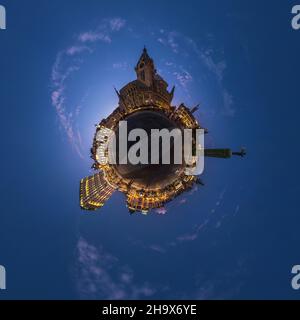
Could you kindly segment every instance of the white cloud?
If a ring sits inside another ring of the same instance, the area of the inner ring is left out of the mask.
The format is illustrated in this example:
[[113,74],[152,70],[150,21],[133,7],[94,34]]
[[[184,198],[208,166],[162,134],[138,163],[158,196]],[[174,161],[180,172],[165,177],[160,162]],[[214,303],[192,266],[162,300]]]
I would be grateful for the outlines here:
[[155,294],[156,290],[146,283],[140,284],[139,285],[134,282],[134,275],[132,270],[127,266],[121,266],[118,259],[104,251],[103,247],[96,248],[96,247],[88,243],[82,236],[77,243],[78,257],[77,284],[79,293],[82,298],[97,299],[134,299],[149,298]]
[[75,43],[65,49],[58,52],[54,63],[52,67],[51,80],[51,102],[56,111],[60,124],[66,133],[68,139],[80,157],[82,157],[81,138],[78,130],[74,128],[74,117],[78,117],[82,106],[81,102],[77,105],[74,112],[68,111],[66,91],[67,87],[67,81],[71,75],[80,69],[80,62],[84,60],[74,59],[83,53],[92,53],[93,49],[92,44],[100,41],[104,43],[111,43],[112,39],[112,34],[119,31],[125,26],[126,22],[124,19],[118,18],[113,18],[111,19],[104,19],[96,29],[91,31],[84,31],[77,36]]
[[157,41],[160,43],[165,45],[166,44],[166,40],[165,42],[162,38],[158,38]]
[[80,146],[77,142],[77,137],[74,133],[73,124],[72,113],[68,113],[66,110],[65,103],[66,99],[65,94],[65,81],[71,74],[79,69],[79,67],[74,65],[69,67],[64,70],[61,70],[61,65],[65,52],[60,52],[57,56],[54,64],[52,70],[52,85],[53,89],[51,95],[51,101],[56,111],[60,124],[65,131],[68,139],[80,157],[83,158]]
[[205,219],[204,222],[196,226],[195,230],[193,232],[184,234],[179,236],[176,238],[177,242],[184,242],[193,241],[197,239],[201,230],[209,223],[209,219]]
[[[186,55],[185,49],[187,44],[195,54],[200,61],[207,67],[207,69],[215,75],[222,94],[223,102],[223,107],[222,114],[229,116],[234,116],[235,112],[234,105],[234,101],[233,97],[224,86],[223,82],[224,76],[225,71],[227,66],[225,60],[216,60],[215,56],[215,51],[212,47],[206,48],[200,48],[196,42],[192,39],[176,31],[172,31],[160,30],[159,35],[156,40],[163,45],[170,48],[174,54],[179,54]],[[190,73],[180,67],[181,70],[176,70],[173,74],[176,78],[181,86],[186,89],[188,83],[192,81],[192,77]],[[172,66],[178,68],[175,65],[166,63],[166,66]]]
[[95,42],[100,41],[107,43],[111,43],[112,41],[112,33],[120,31],[124,26],[125,26],[126,22],[124,19],[118,18],[114,18],[110,19],[104,19],[100,25],[94,30],[87,31],[82,33],[78,36],[78,40],[83,43],[91,43]]
[[118,31],[124,27],[126,23],[127,22],[123,19],[119,18],[114,18],[109,20],[110,27],[112,31]]
[[179,51],[179,45],[177,41],[177,38],[181,36],[180,35],[178,32],[170,31],[172,32],[165,32],[165,31],[161,29],[160,32],[160,36],[161,37],[157,38],[157,41],[165,46],[167,46],[171,48],[171,49],[174,53],[178,53]]
[[224,89],[223,92],[223,100],[224,106],[223,113],[226,115],[230,116],[234,116],[235,114],[235,110],[233,106],[234,102],[233,100],[233,96],[232,95],[228,93],[228,91]]
[[238,211],[239,213],[240,208],[239,204],[238,206],[237,204],[234,212],[234,216],[237,215]]
[[128,64],[125,62],[117,62],[112,64],[114,70],[115,69],[119,69],[126,70],[128,68]]
[[193,49],[196,54],[202,61],[211,72],[216,75],[217,80],[223,96],[223,114],[229,116],[234,116],[235,113],[233,96],[228,92],[225,88],[223,84],[224,73],[227,66],[225,61],[215,61],[213,57],[215,51],[211,48],[209,48],[201,51],[195,41],[187,37],[186,40]]
[[154,251],[160,253],[165,253],[166,251],[162,246],[153,244],[154,245],[150,245],[149,248]]
[[177,71],[173,72],[173,76],[174,75],[181,86],[186,89],[188,84],[193,80],[192,76],[191,75],[188,71],[181,68],[181,71]]
[[188,199],[184,198],[180,200],[179,203],[180,204],[184,204],[188,201],[186,200]]
[[90,54],[92,51],[92,49],[86,46],[81,46],[76,45],[72,46],[67,49],[66,50],[66,54],[70,56],[72,56],[76,54],[79,54],[85,51],[88,51]]
[[109,35],[102,32],[90,31],[82,33],[78,36],[78,40],[83,43],[91,42],[102,41],[107,43],[111,43],[112,40],[111,39]]
[[155,212],[161,215],[163,215],[167,213],[167,209],[164,207],[159,208],[155,209]]

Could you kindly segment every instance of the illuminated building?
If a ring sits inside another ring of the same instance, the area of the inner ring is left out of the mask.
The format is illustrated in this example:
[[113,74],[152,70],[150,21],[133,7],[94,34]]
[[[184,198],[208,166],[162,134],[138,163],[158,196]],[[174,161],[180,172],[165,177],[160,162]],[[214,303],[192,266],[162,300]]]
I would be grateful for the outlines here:
[[108,184],[102,172],[96,174],[82,179],[80,183],[80,204],[83,209],[92,210],[98,209],[104,205],[104,204],[110,197],[115,190],[115,188]]
[[[91,150],[91,156],[94,161],[92,168],[98,171],[95,175],[82,179],[80,185],[80,204],[83,209],[92,210],[100,208],[116,189],[126,195],[126,202],[130,213],[139,212],[145,213],[154,208],[160,208],[183,192],[192,188],[195,183],[204,185],[197,176],[185,174],[186,164],[177,165],[173,164],[165,165],[138,165],[115,163],[109,162],[108,144],[118,131],[118,125],[121,120],[126,120],[130,129],[141,128],[147,131],[153,128],[160,129],[164,128],[193,129],[203,129],[207,133],[206,129],[201,127],[193,114],[197,110],[197,106],[191,109],[182,104],[177,108],[171,105],[174,93],[174,87],[168,92],[168,84],[156,72],[153,60],[149,56],[145,47],[135,68],[137,79],[127,84],[119,91],[115,89],[119,99],[118,107],[106,118],[102,120],[97,126]],[[228,158],[232,155],[244,156],[245,152],[233,152],[229,149],[204,149],[204,155],[209,157]]]

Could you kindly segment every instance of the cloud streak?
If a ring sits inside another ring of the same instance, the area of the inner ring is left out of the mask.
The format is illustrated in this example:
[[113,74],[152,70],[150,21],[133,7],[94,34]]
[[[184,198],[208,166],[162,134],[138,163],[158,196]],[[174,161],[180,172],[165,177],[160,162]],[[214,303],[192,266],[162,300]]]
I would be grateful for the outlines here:
[[74,108],[68,106],[68,98],[66,94],[67,84],[69,79],[75,72],[79,71],[83,59],[78,59],[79,56],[85,54],[91,54],[94,50],[93,45],[98,42],[108,44],[112,42],[112,35],[116,32],[120,31],[126,24],[126,20],[116,17],[118,18],[104,19],[96,29],[82,32],[74,38],[77,40],[70,46],[58,52],[54,63],[52,67],[51,78],[51,101],[52,105],[55,109],[60,125],[65,132],[69,141],[80,157],[83,159],[80,134],[74,123],[74,117],[78,117],[81,109],[82,105],[77,105],[74,113],[67,110],[74,110]]
[[149,298],[155,294],[156,290],[146,283],[140,284],[136,284],[134,281],[134,272],[127,266],[120,266],[118,258],[104,251],[103,247],[96,248],[96,247],[90,244],[82,237],[78,241],[77,248],[78,256],[77,279],[77,286],[80,297],[86,299],[110,299],[114,300],[123,299],[134,299]]
[[[196,56],[206,67],[210,72],[216,76],[217,82],[222,94],[223,106],[222,114],[228,116],[234,116],[235,113],[233,96],[228,92],[223,83],[224,78],[224,74],[227,66],[225,60],[216,61],[215,56],[215,50],[212,48],[200,48],[196,42],[191,38],[184,35],[179,32],[173,31],[168,31],[161,29],[158,36],[156,40],[162,45],[170,48],[173,53],[177,54],[188,55],[185,51],[186,45],[194,52]],[[173,75],[175,76],[178,81],[180,85],[186,89],[187,85],[191,82],[192,76],[187,72],[180,72],[176,71]],[[169,63],[168,61],[167,66],[176,67],[175,63]]]
[[182,70],[173,72],[173,74],[181,86],[186,90],[188,85],[193,79],[191,75],[188,71],[182,68],[180,69]]
[[128,66],[127,62],[116,62],[112,64],[113,69],[116,69],[125,70],[129,67]]
[[111,43],[112,40],[111,39],[109,35],[101,32],[89,31],[87,32],[82,33],[78,36],[78,40],[83,43],[87,43],[91,42],[91,43],[99,41],[102,41],[107,43]]

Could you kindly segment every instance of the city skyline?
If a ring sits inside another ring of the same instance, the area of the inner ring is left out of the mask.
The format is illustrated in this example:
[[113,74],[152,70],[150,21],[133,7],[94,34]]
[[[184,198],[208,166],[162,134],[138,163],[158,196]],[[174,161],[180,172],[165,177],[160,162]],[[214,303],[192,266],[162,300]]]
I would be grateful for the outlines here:
[[[122,192],[127,196],[127,206],[131,214],[138,211],[146,215],[149,210],[163,208],[165,204],[184,192],[192,189],[195,184],[204,185],[198,176],[202,173],[203,169],[197,171],[198,163],[203,156],[219,158],[230,158],[232,154],[244,156],[246,151],[232,153],[230,149],[208,149],[204,147],[204,136],[200,145],[198,130],[202,130],[203,135],[209,131],[201,126],[193,114],[198,110],[198,106],[189,109],[182,103],[177,107],[172,105],[175,87],[167,92],[168,84],[157,72],[153,60],[148,54],[145,46],[135,68],[137,79],[128,83],[119,91],[115,89],[117,95],[119,99],[118,107],[114,109],[110,116],[102,121],[96,126],[96,130],[91,151],[91,156],[94,161],[92,168],[101,171],[92,176],[82,179],[80,183],[80,205],[82,209],[93,210],[102,207],[116,189]],[[154,155],[157,159],[157,163],[141,162],[143,144],[146,148],[144,155],[149,156],[145,137],[135,138],[137,142],[127,151],[128,143],[127,120],[134,126],[129,135],[134,131],[138,132],[142,131],[147,135],[145,129],[154,115],[155,121],[147,128],[151,130],[151,136],[155,127],[157,131],[178,132],[173,141],[172,149],[170,145],[170,137],[167,133],[168,145],[163,138],[158,136],[158,150],[151,149],[151,160]],[[176,162],[176,156],[183,153],[181,132],[185,130],[191,130],[190,142],[191,148],[187,158],[185,153],[184,161]],[[118,134],[118,150],[125,148],[121,159],[118,151],[118,162],[109,160],[117,157],[116,152],[116,137],[114,133],[122,129],[120,123],[126,125],[126,130]],[[134,146],[136,150],[133,152],[139,155],[135,164],[127,164],[127,159]],[[163,162],[161,158],[167,153],[169,162]],[[155,175],[156,183],[149,182],[149,175],[151,180]],[[161,145],[159,149],[159,138],[161,138]],[[170,162],[171,153],[174,161]],[[125,136],[126,140],[120,140]],[[170,171],[166,177],[166,171]],[[178,149],[179,141],[181,147]]]

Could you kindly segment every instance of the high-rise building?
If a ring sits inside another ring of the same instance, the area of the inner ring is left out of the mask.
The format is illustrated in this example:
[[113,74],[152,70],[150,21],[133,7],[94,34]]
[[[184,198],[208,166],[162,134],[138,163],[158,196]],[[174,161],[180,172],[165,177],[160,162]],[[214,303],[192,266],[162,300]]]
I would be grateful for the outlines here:
[[103,172],[96,173],[97,174],[83,178],[80,183],[80,204],[81,208],[88,210],[95,210],[103,206],[104,204],[110,197],[115,190],[115,188],[110,185],[104,177]]

